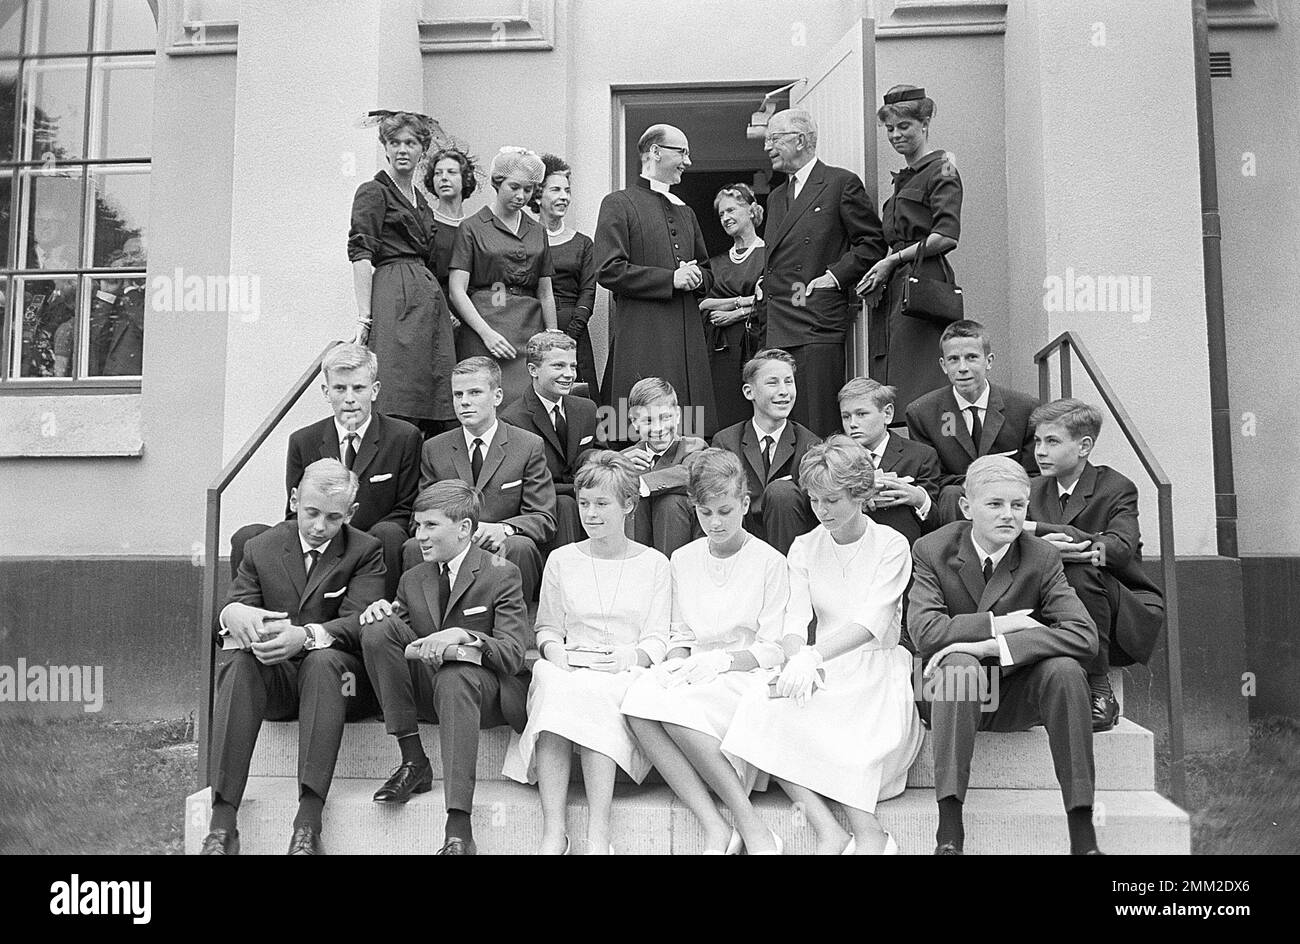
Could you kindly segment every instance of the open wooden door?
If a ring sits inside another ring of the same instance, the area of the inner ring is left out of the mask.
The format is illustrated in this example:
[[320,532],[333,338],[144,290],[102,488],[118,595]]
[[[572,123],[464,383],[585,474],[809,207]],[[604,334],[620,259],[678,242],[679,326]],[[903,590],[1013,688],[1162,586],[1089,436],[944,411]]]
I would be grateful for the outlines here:
[[[825,56],[811,64],[807,84],[792,91],[791,105],[808,110],[818,126],[818,156],[827,163],[852,170],[860,176],[875,206],[879,209],[876,190],[877,170],[874,106],[875,98],[874,19],[862,19],[857,22]],[[849,334],[846,364],[850,377],[866,375],[868,366],[865,306],[860,306],[858,317]]]

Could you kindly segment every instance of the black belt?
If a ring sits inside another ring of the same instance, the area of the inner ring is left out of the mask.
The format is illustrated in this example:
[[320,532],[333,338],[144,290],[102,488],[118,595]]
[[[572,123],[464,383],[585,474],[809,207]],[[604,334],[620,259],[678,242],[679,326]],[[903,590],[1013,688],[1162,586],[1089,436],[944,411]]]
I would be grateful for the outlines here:
[[418,256],[410,255],[404,256],[396,256],[387,258],[373,265],[377,268],[392,264],[409,262],[428,266],[426,260]]

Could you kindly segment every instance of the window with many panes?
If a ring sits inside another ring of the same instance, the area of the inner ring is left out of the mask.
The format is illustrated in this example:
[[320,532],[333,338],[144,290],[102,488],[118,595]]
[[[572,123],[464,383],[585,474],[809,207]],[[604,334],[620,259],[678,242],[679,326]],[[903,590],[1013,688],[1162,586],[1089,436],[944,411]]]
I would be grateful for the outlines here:
[[149,0],[0,0],[0,265],[0,309],[4,317],[0,390],[28,387],[83,388],[139,385],[147,296],[145,280],[156,22]]

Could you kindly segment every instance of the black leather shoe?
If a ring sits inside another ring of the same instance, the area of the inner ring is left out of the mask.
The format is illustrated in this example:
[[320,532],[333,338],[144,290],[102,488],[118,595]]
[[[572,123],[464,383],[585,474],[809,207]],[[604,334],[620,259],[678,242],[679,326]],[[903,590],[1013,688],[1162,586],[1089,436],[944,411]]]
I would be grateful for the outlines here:
[[945,842],[937,845],[933,855],[964,855],[964,851],[953,842]]
[[238,829],[215,829],[208,834],[203,841],[199,855],[238,855],[240,851],[240,843]]
[[1087,851],[1079,854],[1084,855],[1106,855],[1097,848],[1095,847]]
[[301,825],[295,827],[292,835],[287,854],[292,855],[323,855],[324,853],[320,830],[313,826],[307,825]]
[[458,837],[452,837],[447,839],[437,855],[477,855],[477,850],[476,845],[472,839],[467,841]]
[[1091,719],[1094,733],[1107,731],[1115,727],[1120,717],[1120,706],[1112,690],[1108,679],[1103,676],[1095,682],[1090,682]]
[[373,796],[374,802],[397,803],[406,803],[412,794],[429,792],[432,788],[433,777],[431,761],[427,757],[420,763],[403,763],[396,769],[386,782]]

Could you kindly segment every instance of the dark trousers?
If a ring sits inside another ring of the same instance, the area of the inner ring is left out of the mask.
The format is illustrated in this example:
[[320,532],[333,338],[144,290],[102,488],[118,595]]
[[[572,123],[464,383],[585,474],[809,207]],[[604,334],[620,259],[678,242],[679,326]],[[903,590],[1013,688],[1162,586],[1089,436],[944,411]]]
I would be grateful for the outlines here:
[[[406,528],[396,522],[384,520],[376,523],[366,532],[380,540],[383,546],[382,552],[386,568],[385,581],[385,599],[391,601],[395,599],[398,582],[402,571],[402,547],[407,538]],[[232,581],[237,574],[247,542],[263,532],[270,529],[270,525],[258,523],[241,527],[232,535],[230,562]]]
[[625,529],[629,537],[642,544],[653,547],[669,558],[675,550],[701,535],[691,504],[685,494],[668,493],[640,499],[633,512],[626,520]]
[[[928,713],[932,734],[936,797],[965,799],[977,731],[1024,731],[1040,723],[1046,727],[1055,769],[1067,810],[1093,804],[1095,774],[1089,691],[1083,666],[1073,658],[1053,657],[1000,674],[997,684],[996,710],[984,712],[973,685],[940,685],[934,701],[921,700],[922,716]],[[938,670],[941,676],[946,671],[972,681],[975,673],[998,672],[998,667],[982,666],[976,658],[963,652],[946,656]]]
[[331,784],[345,721],[362,719],[377,714],[378,706],[360,655],[329,647],[277,665],[264,665],[249,652],[233,650],[220,652],[213,720],[210,780],[214,793],[237,807],[242,800],[255,743],[263,721],[299,720],[298,782],[325,799]]
[[966,516],[962,513],[958,499],[964,495],[964,484],[957,484],[953,485],[945,485],[940,488],[938,499],[934,504],[933,514],[938,515],[938,525],[942,526],[953,522],[965,520]]
[[[541,553],[534,540],[519,533],[506,538],[502,548],[495,553],[515,564],[521,572],[523,594],[526,601],[536,601],[539,588],[543,562]],[[412,538],[405,541],[401,548],[401,570],[404,572],[424,561],[416,538]]]
[[744,524],[747,531],[765,541],[786,556],[795,538],[811,531],[817,523],[806,495],[792,479],[782,479],[769,483],[765,488],[759,504],[760,510],[747,513]]
[[845,382],[845,351],[843,342],[826,343],[818,342],[784,348],[794,357],[796,364],[797,397],[789,418],[802,424],[821,437],[842,431],[837,394]]
[[1098,655],[1085,665],[1088,675],[1105,675],[1109,669],[1109,650],[1114,629],[1114,614],[1118,611],[1120,584],[1114,575],[1089,564],[1077,563],[1064,563],[1064,570],[1067,581],[1075,591],[1096,625],[1099,640]]
[[418,733],[418,720],[438,723],[446,808],[472,812],[480,729],[507,724],[500,705],[500,681],[495,672],[470,663],[448,662],[436,670],[420,661],[409,661],[403,656],[406,646],[420,637],[400,618],[393,615],[363,630],[362,645],[366,670],[382,705],[387,733],[398,737]]
[[586,534],[581,522],[581,518],[575,496],[565,494],[556,496],[556,536],[548,546],[549,550],[577,542],[586,539]]

